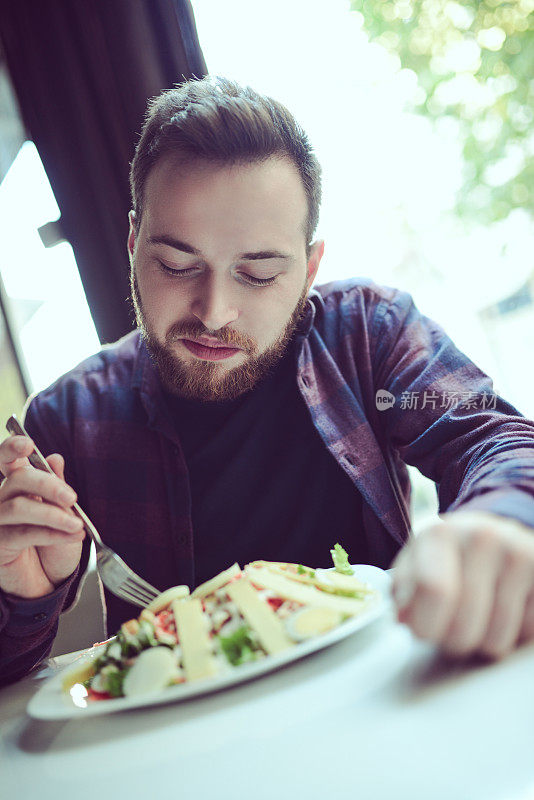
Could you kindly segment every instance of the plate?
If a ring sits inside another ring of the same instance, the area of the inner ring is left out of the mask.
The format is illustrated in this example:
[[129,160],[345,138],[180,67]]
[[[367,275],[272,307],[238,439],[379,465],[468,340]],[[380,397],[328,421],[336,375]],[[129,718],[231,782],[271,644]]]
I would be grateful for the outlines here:
[[32,698],[27,707],[28,714],[36,719],[53,720],[84,718],[149,706],[178,702],[210,693],[247,681],[273,671],[342,640],[366,627],[385,613],[391,602],[389,598],[390,577],[385,571],[370,565],[353,565],[354,573],[358,579],[367,583],[379,592],[379,596],[358,616],[350,619],[331,631],[299,644],[276,655],[266,656],[258,661],[241,665],[232,669],[227,673],[206,679],[173,686],[161,691],[134,698],[123,697],[90,703],[83,707],[77,706],[71,695],[64,692],[61,687],[63,676],[76,665],[81,665],[96,658],[102,647],[93,647],[46,682]]

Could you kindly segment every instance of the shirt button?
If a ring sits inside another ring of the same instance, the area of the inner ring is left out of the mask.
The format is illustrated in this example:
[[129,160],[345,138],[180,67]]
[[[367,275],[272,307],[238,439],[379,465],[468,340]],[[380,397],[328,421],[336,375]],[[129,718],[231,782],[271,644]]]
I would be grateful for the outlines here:
[[308,377],[307,376],[303,376],[302,379],[302,381],[305,387],[308,388],[309,388],[310,384],[310,381]]
[[354,462],[351,456],[346,454],[344,456],[345,461],[351,466],[354,466]]
[[49,617],[48,616],[45,612],[40,612],[33,615],[33,620],[36,622],[40,622],[45,620]]

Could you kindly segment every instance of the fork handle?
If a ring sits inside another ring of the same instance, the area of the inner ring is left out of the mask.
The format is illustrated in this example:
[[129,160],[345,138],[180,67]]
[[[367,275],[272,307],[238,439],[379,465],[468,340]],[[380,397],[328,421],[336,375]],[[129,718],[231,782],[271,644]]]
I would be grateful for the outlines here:
[[[103,543],[97,530],[85,513],[77,503],[74,503],[72,507],[73,511],[83,522],[85,531],[95,543],[97,549],[103,547]],[[28,457],[30,464],[34,467],[43,471],[46,471],[54,475],[55,473],[50,466],[35,444],[33,442],[34,448],[33,452]],[[23,426],[13,414],[6,422],[6,428],[10,434],[25,436],[31,438]]]

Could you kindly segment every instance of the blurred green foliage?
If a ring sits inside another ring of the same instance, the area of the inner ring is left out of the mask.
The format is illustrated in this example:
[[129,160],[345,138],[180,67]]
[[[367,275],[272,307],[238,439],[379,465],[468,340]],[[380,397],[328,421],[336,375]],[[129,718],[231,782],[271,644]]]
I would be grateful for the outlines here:
[[532,123],[534,118],[534,0],[465,0],[460,3],[453,0],[351,0],[351,10],[361,15],[363,28],[371,40],[379,43],[397,56],[403,69],[411,70],[417,75],[418,87],[413,104],[415,110],[434,120],[452,117],[457,123],[463,147],[464,164],[463,185],[457,197],[456,211],[462,218],[488,222],[506,218],[512,209],[523,208],[534,214],[534,140]]

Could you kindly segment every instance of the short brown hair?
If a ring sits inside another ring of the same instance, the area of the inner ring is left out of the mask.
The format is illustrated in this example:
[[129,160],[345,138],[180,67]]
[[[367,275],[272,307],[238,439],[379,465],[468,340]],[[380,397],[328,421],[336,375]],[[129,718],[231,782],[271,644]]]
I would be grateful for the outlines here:
[[321,196],[321,168],[305,133],[287,109],[280,103],[226,78],[208,76],[200,80],[193,79],[166,91],[149,101],[145,121],[130,169],[130,184],[137,229],[143,212],[144,190],[149,172],[163,156],[175,152],[193,161],[207,161],[222,166],[260,162],[272,157],[285,157],[293,163],[300,174],[308,201],[308,212],[305,229],[307,257],[318,221]]

